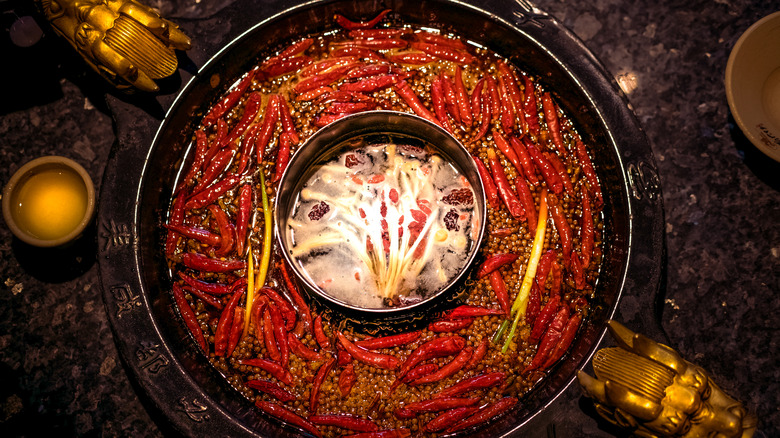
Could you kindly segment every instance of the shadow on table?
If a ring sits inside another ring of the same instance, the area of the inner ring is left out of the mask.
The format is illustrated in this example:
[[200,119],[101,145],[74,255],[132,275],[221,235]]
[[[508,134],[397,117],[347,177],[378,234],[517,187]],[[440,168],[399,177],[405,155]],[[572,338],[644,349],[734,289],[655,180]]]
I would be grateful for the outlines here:
[[742,158],[747,167],[763,182],[776,191],[780,191],[780,178],[777,177],[780,175],[780,163],[766,155],[749,141],[736,123],[731,113],[729,113],[728,123],[730,133],[738,153]]
[[97,256],[96,221],[94,218],[79,238],[72,242],[61,247],[51,248],[41,248],[29,245],[17,238],[13,237],[12,248],[13,254],[22,268],[31,276],[43,282],[50,283],[60,283],[72,280],[84,274],[95,264]]

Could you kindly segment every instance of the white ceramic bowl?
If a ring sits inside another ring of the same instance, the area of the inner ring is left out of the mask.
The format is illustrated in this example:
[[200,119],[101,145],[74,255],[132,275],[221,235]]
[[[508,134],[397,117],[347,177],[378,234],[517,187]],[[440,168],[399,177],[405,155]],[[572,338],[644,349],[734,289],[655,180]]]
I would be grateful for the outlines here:
[[780,11],[763,18],[749,27],[739,39],[732,50],[727,65],[725,77],[726,94],[730,108],[735,120],[748,139],[759,149],[774,160],[780,162]]

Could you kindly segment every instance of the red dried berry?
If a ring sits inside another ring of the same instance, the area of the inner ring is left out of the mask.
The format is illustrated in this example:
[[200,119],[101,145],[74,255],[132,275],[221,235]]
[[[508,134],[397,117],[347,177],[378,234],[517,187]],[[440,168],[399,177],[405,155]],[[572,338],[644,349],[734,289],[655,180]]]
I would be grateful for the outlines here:
[[311,210],[308,214],[309,219],[313,221],[320,220],[324,215],[328,213],[330,209],[328,204],[322,201],[320,203],[313,206]]
[[458,219],[459,215],[453,208],[444,216],[443,220],[447,229],[450,231],[459,231]]
[[443,197],[442,202],[449,205],[470,205],[474,202],[473,198],[473,194],[469,188],[461,188],[452,190],[449,194]]
[[392,188],[389,192],[389,198],[393,203],[397,203],[399,199],[399,195],[398,191],[394,188]]
[[353,154],[348,154],[345,158],[345,165],[347,168],[351,168],[359,165],[363,163],[363,162],[357,155]]

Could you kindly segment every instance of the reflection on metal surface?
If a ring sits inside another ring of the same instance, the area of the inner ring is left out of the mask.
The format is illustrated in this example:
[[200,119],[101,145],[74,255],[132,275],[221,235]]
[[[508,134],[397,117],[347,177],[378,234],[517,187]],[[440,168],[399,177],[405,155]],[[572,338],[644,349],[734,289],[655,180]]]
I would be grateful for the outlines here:
[[616,76],[616,80],[622,91],[627,95],[634,91],[638,86],[638,78],[635,72],[628,72],[623,74]]
[[634,435],[644,437],[684,437],[688,438],[709,437],[738,437],[749,438],[754,434],[757,423],[756,416],[748,413],[740,402],[728,396],[711,380],[705,370],[683,359],[677,352],[642,335],[633,332],[615,321],[609,321],[608,328],[619,347],[600,349],[593,358],[593,365],[596,379],[580,370],[578,377],[581,386],[587,396],[593,399],[597,412],[611,423],[630,430]]
[[175,72],[177,65],[174,49],[185,50],[190,49],[190,39],[173,23],[160,17],[153,9],[131,0],[38,0],[38,4],[56,32],[70,42],[91,67],[119,89],[130,90],[134,87],[143,91],[156,91],[160,89],[154,81],[169,76]]

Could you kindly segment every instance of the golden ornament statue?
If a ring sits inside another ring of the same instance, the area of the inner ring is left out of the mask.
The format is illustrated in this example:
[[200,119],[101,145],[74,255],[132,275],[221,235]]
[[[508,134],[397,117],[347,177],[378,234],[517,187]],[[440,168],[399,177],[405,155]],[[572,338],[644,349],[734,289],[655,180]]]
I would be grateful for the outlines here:
[[748,413],[740,402],[727,395],[711,380],[705,370],[685,360],[673,349],[634,332],[614,321],[609,321],[608,330],[619,346],[599,350],[592,361],[596,379],[581,370],[578,374],[579,382],[586,395],[594,400],[597,412],[612,424],[629,429],[637,436],[652,438],[660,437],[713,438],[752,437],[757,425],[757,416]]
[[177,61],[174,50],[189,50],[191,40],[173,23],[160,17],[153,9],[131,0],[38,0],[41,9],[56,32],[68,40],[71,44],[94,69],[118,88],[127,89],[134,87],[144,91],[155,91],[159,89],[154,80],[169,76],[176,71]]

